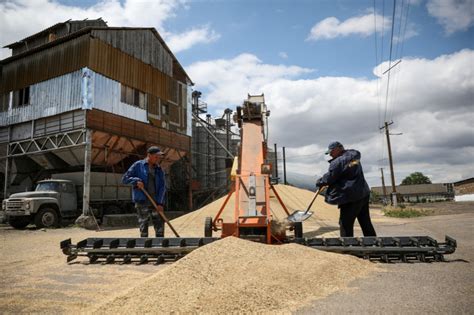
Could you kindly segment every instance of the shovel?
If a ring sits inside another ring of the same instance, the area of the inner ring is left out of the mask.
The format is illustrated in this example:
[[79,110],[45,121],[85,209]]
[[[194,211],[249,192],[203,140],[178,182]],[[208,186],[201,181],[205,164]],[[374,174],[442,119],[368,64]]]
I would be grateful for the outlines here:
[[287,220],[294,223],[305,221],[307,219],[314,213],[308,210],[310,210],[310,209],[317,197],[324,188],[325,187],[320,187],[318,191],[316,193],[314,197],[309,205],[306,210],[307,211],[298,210],[294,211],[290,216],[288,216]]
[[165,215],[163,211],[158,210],[158,206],[154,200],[144,188],[141,188],[141,189],[147,197],[154,207],[159,214],[168,225],[175,235],[176,237],[180,237],[179,235],[173,227]]

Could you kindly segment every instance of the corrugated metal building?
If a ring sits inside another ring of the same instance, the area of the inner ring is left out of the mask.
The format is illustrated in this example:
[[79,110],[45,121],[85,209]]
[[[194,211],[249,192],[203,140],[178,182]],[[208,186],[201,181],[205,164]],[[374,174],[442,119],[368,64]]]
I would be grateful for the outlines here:
[[474,201],[474,177],[472,177],[460,181],[454,182],[453,185],[454,187],[455,201]]
[[[396,186],[397,195],[398,193],[402,201],[407,202],[422,202],[431,201],[452,200],[454,197],[453,184],[449,183],[436,183],[434,184],[403,185]],[[382,199],[390,200],[390,195],[383,195],[383,187],[372,187],[371,190],[378,194]],[[387,194],[389,194],[391,190],[391,187],[386,187]]]
[[3,195],[28,189],[38,180],[56,173],[84,170],[86,175],[90,170],[106,172],[122,173],[136,160],[143,157],[149,145],[159,145],[165,153],[163,165],[169,176],[170,196],[180,196],[168,201],[173,210],[189,210],[191,198],[190,180],[178,186],[173,184],[174,176],[170,166],[180,160],[184,166],[179,169],[177,176],[190,176],[191,127],[188,122],[191,111],[189,90],[192,82],[176,58],[154,28],[127,28],[107,27],[105,21],[99,20],[71,21],[59,23],[29,37],[6,46],[12,50],[12,56],[0,61],[0,176]]
[[207,114],[207,105],[199,100],[200,92],[194,90],[193,95],[192,144],[192,180],[194,208],[199,208],[228,193],[230,186],[230,173],[234,157],[238,155],[238,148],[240,141],[240,136],[231,130],[233,126],[232,119],[232,109],[226,109],[221,118],[214,118],[209,114]]

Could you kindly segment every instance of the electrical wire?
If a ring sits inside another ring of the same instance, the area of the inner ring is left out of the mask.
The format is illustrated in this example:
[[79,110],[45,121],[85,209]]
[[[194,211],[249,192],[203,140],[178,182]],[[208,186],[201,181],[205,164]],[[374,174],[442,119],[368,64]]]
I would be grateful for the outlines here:
[[[390,47],[389,60],[389,66],[388,68],[390,69],[392,61],[393,41],[394,25],[395,21],[396,1],[397,0],[393,0],[392,24],[391,31]],[[389,71],[387,75],[387,81],[386,90],[385,101],[384,122],[387,122],[388,99],[389,94],[390,80],[390,76],[391,72]]]
[[[406,7],[406,12],[403,11],[403,1],[402,4],[402,8],[400,12],[400,25],[399,29],[402,29],[401,25],[403,24],[403,30],[397,41],[396,58],[398,54],[398,59],[402,61],[403,55],[403,49],[408,21],[408,17],[409,9],[410,2],[408,0]],[[394,104],[396,104],[398,100],[399,92],[400,76],[402,65],[400,64],[395,70],[394,75],[394,79],[395,79],[393,91],[389,108],[390,109],[388,117],[389,117],[389,120],[393,120]]]

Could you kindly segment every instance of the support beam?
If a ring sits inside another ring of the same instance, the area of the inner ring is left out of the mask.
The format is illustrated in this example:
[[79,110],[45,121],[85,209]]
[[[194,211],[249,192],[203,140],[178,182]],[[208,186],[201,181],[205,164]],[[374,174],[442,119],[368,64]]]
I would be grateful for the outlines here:
[[89,206],[90,198],[90,181],[91,163],[92,141],[92,133],[90,129],[86,129],[85,136],[85,147],[84,164],[83,197],[83,216],[91,215]]
[[8,141],[6,147],[5,166],[5,173],[4,190],[3,195],[6,200],[8,196],[7,197],[9,182],[9,177],[11,169],[11,158],[9,157],[10,153],[10,145],[9,145],[11,134],[11,127],[8,127]]

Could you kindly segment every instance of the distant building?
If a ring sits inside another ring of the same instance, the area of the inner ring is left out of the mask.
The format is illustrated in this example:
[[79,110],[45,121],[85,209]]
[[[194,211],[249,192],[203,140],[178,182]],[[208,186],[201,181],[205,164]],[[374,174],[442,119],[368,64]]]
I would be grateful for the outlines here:
[[453,183],[454,187],[455,201],[474,201],[474,178],[473,177]]
[[[102,19],[97,20],[68,21],[54,25],[33,35],[6,46],[12,50],[12,56],[0,61],[0,176],[2,195],[7,196],[12,192],[28,190],[40,179],[64,172],[84,172],[84,194],[85,208],[88,198],[88,175],[91,171],[100,172],[122,173],[135,161],[145,156],[147,146],[159,145],[165,153],[163,166],[168,174],[168,204],[173,204],[172,209],[186,210],[191,208],[190,170],[191,128],[187,118],[191,116],[191,104],[190,87],[193,83],[155,28],[108,27]],[[173,164],[183,164],[174,171]]]
[[[408,185],[402,185],[396,186],[396,190],[400,197],[401,201],[406,202],[428,202],[432,201],[453,200],[454,196],[453,188],[453,184],[449,183],[442,183],[438,184],[430,184]],[[387,195],[383,195],[383,187],[372,187],[371,190],[377,193],[381,198],[386,200],[390,200],[391,186],[386,186],[386,191]]]

